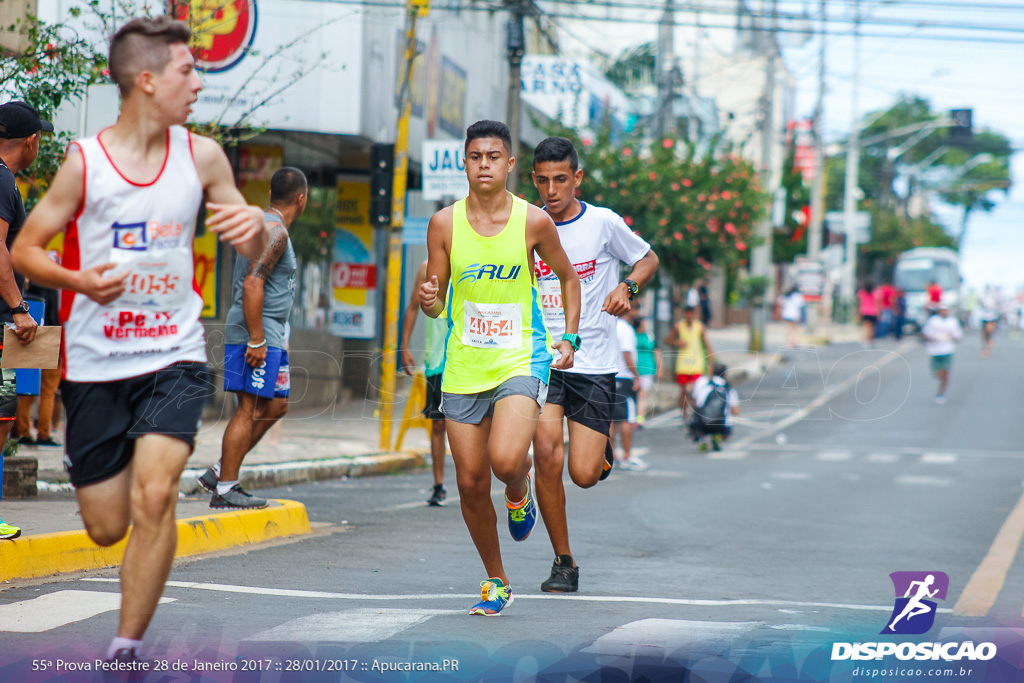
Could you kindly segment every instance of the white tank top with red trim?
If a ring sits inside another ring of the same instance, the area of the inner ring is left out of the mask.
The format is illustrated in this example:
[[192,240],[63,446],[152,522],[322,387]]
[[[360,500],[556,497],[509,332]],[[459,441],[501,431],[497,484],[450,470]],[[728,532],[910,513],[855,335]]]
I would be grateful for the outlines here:
[[64,291],[61,314],[64,325],[65,378],[71,381],[94,382],[113,381],[150,373],[181,361],[206,362],[204,331],[199,319],[204,305],[194,278],[193,243],[196,220],[204,191],[192,157],[190,133],[183,127],[174,126],[169,129],[166,159],[156,179],[144,185],[124,177],[114,164],[98,136],[74,142],[80,149],[84,160],[84,196],[79,215],[66,228],[63,266],[80,271],[113,261],[119,265],[107,274],[130,271],[126,293],[110,304],[101,305],[81,294]]

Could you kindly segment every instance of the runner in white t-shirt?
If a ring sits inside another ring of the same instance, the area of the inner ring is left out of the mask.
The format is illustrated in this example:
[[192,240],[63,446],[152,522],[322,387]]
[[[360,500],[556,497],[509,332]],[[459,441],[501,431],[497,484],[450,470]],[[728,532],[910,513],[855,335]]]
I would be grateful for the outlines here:
[[[548,212],[556,224],[561,244],[579,274],[582,292],[579,333],[584,343],[575,354],[573,367],[563,372],[552,368],[547,403],[539,420],[534,443],[536,496],[556,557],[550,577],[541,584],[544,592],[572,592],[578,590],[578,572],[569,545],[562,478],[564,467],[563,417],[568,419],[569,442],[568,473],[575,484],[587,489],[608,475],[613,461],[609,440],[618,356],[615,319],[631,311],[630,299],[655,275],[659,261],[646,242],[631,231],[622,218],[610,210],[580,202],[575,195],[583,177],[576,151],[568,139],[553,137],[542,141],[535,149],[533,179]],[[558,279],[540,259],[536,259],[536,270],[546,324],[553,339],[559,338],[564,331]],[[633,267],[627,279],[619,280],[622,262]]]

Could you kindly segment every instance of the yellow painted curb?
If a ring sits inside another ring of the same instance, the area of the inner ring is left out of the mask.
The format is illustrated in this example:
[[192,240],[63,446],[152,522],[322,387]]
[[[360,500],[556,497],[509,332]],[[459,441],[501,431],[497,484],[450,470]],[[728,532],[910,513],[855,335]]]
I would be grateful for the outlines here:
[[[305,507],[301,503],[287,500],[272,500],[270,507],[259,510],[241,510],[177,520],[178,542],[175,557],[184,557],[291,536],[308,534],[312,532]],[[127,542],[127,537],[107,548],[96,545],[83,530],[28,536],[0,544],[0,580],[27,578],[120,565]]]

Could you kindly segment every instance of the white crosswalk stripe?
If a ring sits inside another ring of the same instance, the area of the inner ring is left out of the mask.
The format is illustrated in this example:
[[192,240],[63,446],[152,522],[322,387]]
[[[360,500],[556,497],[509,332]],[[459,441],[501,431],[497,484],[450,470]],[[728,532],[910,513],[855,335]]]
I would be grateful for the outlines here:
[[466,614],[469,610],[389,609],[371,608],[359,608],[335,612],[315,614],[295,619],[250,637],[249,641],[348,642],[377,642],[388,639],[409,628],[424,622],[432,617],[441,615]]
[[719,622],[649,618],[628,623],[600,637],[581,652],[608,656],[631,657],[646,657],[675,651],[681,643],[719,643],[723,646],[727,646],[745,633],[760,626],[760,622]]
[[[119,592],[107,592],[72,590],[65,590],[41,595],[32,599],[0,605],[0,632],[29,633],[39,633],[58,628],[62,626],[87,619],[106,612],[117,611],[120,606],[121,597]],[[174,598],[161,598],[160,603],[174,602]]]

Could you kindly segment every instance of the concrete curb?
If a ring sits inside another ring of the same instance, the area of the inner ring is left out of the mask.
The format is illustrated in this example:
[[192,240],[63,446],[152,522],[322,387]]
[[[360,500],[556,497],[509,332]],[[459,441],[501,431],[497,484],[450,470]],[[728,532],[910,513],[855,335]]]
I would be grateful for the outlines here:
[[[177,520],[178,542],[175,557],[186,557],[234,547],[263,542],[273,539],[312,533],[305,507],[301,503],[287,500],[272,500],[270,507],[260,510],[233,511]],[[128,537],[107,548],[98,546],[82,530],[28,536],[0,543],[0,580],[30,578],[121,565]]]
[[[410,452],[286,462],[242,467],[240,474],[241,485],[247,489],[265,488],[347,477],[354,477],[389,474],[421,467],[426,461],[423,454]],[[179,490],[186,495],[205,492],[197,480],[207,469],[186,469],[181,478]]]

